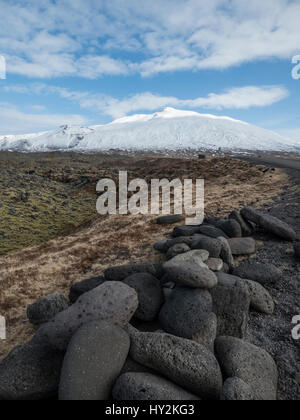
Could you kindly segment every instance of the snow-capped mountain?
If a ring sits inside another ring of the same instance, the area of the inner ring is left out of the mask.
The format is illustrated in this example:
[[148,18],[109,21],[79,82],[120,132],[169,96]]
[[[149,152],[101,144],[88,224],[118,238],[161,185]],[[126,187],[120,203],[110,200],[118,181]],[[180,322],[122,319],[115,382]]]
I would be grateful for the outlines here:
[[300,142],[293,142],[273,132],[227,117],[219,117],[207,114],[201,114],[190,111],[181,111],[166,107],[164,111],[153,114],[143,114],[122,118],[106,125],[87,127],[64,126],[55,131],[34,134],[0,137],[0,150],[22,151],[29,152],[62,150],[75,151],[105,151],[113,149],[130,150],[172,150],[189,149],[214,151],[220,148],[231,150],[300,151]]

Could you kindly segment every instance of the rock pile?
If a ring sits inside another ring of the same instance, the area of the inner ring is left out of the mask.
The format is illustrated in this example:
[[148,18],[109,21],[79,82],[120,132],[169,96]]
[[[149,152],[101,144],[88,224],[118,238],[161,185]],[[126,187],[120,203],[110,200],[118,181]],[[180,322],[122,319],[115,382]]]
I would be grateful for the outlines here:
[[[49,296],[36,302],[28,308],[28,320],[39,327],[31,342],[24,346],[15,348],[0,365],[0,400],[40,400],[58,397],[63,400],[179,400],[276,400],[278,377],[276,363],[266,351],[245,341],[250,309],[271,317],[276,305],[264,286],[275,283],[281,278],[282,272],[274,266],[250,261],[237,265],[234,256],[255,254],[256,242],[251,236],[257,226],[288,241],[294,241],[296,236],[292,228],[279,220],[246,207],[241,213],[233,211],[227,219],[206,219],[202,226],[176,226],[171,238],[155,243],[154,248],[166,255],[164,264],[146,263],[112,267],[105,271],[104,276],[90,279],[72,286],[68,303],[62,295]],[[178,216],[158,219],[158,224],[175,223],[181,220]],[[295,255],[299,259],[299,244],[295,244]]]

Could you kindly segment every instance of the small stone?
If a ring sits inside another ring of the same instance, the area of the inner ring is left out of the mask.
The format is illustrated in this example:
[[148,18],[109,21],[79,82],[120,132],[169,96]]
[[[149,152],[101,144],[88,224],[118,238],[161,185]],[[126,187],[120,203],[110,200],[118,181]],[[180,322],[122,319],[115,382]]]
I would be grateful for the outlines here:
[[175,226],[173,233],[173,237],[175,238],[183,236],[188,236],[186,237],[192,236],[197,233],[201,233],[199,231],[199,226],[177,226],[176,228]]
[[191,249],[188,245],[184,244],[177,244],[170,248],[167,253],[166,255],[166,259],[169,260],[173,258],[178,255],[186,253],[192,250]]
[[181,215],[170,215],[168,216],[163,216],[158,218],[157,220],[157,224],[164,225],[166,225],[178,223],[183,221],[183,216]]
[[269,315],[273,315],[275,308],[275,304],[273,299],[267,290],[260,284],[256,282],[250,280],[246,280],[249,289],[251,302],[251,308],[257,312]]
[[72,304],[76,302],[80,296],[94,289],[102,284],[106,281],[104,277],[96,277],[88,279],[87,279],[81,282],[77,283],[72,286],[70,290],[69,299]]
[[200,400],[195,395],[191,394],[173,383],[163,378],[147,373],[126,373],[119,377],[113,389],[113,396],[114,400],[125,401],[181,401],[181,400],[185,401]]
[[223,260],[219,258],[210,258],[208,259],[210,260],[206,261],[206,265],[207,265],[209,269],[215,272],[219,272],[223,270],[224,266]]
[[221,253],[222,248],[222,244],[218,239],[212,238],[205,238],[198,240],[197,238],[195,241],[192,245],[192,249],[200,249],[206,250],[209,252],[209,256],[212,258],[219,258]]
[[227,239],[222,237],[219,237],[218,239],[222,244],[221,254],[220,255],[225,264],[227,264],[230,270],[231,269],[233,268],[235,263],[234,260],[232,253],[231,248]]
[[160,310],[163,303],[163,295],[159,280],[150,274],[146,273],[139,273],[141,274],[136,274],[129,277],[124,280],[124,283],[135,290],[138,296],[139,304],[138,308],[134,316],[140,320],[149,322],[154,320],[157,316]]
[[212,297],[208,291],[199,289],[194,290],[189,288],[177,287],[173,292],[162,308],[159,317],[160,322],[162,327],[165,332],[184,338],[191,339],[201,328],[203,322],[212,311]]
[[225,378],[229,378],[238,377],[251,387],[255,401],[272,401],[277,399],[278,373],[276,364],[270,355],[264,350],[242,340],[232,337],[220,337],[216,339],[215,346],[216,355],[221,365]]
[[248,237],[249,237],[253,234],[254,230],[252,224],[247,222],[239,212],[235,211],[233,211],[229,216],[229,218],[235,220],[240,224],[242,231],[243,236]]
[[30,323],[36,325],[40,325],[49,321],[53,318],[59,313],[67,309],[69,305],[68,302],[64,296],[59,294],[54,294],[38,300],[27,308],[27,317]]
[[277,283],[281,279],[283,275],[282,271],[272,264],[264,264],[253,261],[249,261],[243,263],[233,270],[233,275],[245,279],[252,280],[263,285],[268,285]]
[[234,255],[248,255],[255,254],[256,252],[256,243],[254,239],[252,238],[232,238],[228,240],[233,256]]
[[221,397],[221,401],[253,401],[254,399],[253,393],[251,387],[238,377],[234,377],[236,378],[230,378],[225,381],[223,388]]
[[65,401],[97,401],[109,399],[112,387],[119,375],[124,365],[129,352],[130,344],[130,340],[128,334],[118,326],[102,321],[95,321],[85,325],[76,332],[69,345],[67,351],[64,361],[62,370],[59,391],[59,399]]
[[206,225],[202,225],[199,229],[199,233],[200,233],[207,236],[212,238],[216,238],[221,237],[228,238],[228,237],[225,232],[218,228],[214,226]]

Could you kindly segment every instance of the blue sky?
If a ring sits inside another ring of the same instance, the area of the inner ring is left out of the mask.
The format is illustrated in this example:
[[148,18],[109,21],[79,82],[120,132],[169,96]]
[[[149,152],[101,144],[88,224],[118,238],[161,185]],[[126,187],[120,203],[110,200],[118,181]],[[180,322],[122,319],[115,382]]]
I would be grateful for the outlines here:
[[169,106],[236,118],[273,130],[300,141],[300,80],[292,79],[292,58],[300,53],[300,2],[287,0],[209,0],[46,0],[8,1],[0,0],[1,19],[0,36],[0,55],[6,59],[7,77],[0,81],[0,134],[16,134],[54,129],[63,124],[95,125],[109,122],[116,118],[137,113],[151,113]]

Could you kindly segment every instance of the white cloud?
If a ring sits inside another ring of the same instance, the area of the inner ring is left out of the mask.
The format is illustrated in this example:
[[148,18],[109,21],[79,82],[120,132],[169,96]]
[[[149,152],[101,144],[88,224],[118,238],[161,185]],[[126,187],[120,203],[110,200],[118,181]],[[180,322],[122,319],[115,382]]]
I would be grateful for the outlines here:
[[[138,73],[144,76],[150,76],[158,73],[182,70],[222,69],[258,60],[277,59],[288,59],[300,50],[300,2],[292,0],[212,0],[208,1],[190,0],[154,0],[150,1],[132,0],[62,0],[55,2],[48,0],[29,0],[25,2],[18,0],[0,0],[1,13],[0,42],[0,50],[7,58],[8,72],[34,77],[45,78],[64,76],[79,76],[87,78],[95,78],[106,74],[123,75]],[[120,52],[126,52],[126,59],[120,57]]]
[[79,115],[66,115],[25,113],[20,110],[16,107],[10,104],[0,103],[0,128],[1,126],[0,134],[4,135],[11,134],[20,134],[51,130],[65,124],[82,125],[87,125],[88,123],[87,119]]
[[169,106],[181,108],[218,110],[235,109],[247,109],[253,107],[265,107],[281,101],[289,96],[289,91],[283,87],[279,86],[251,86],[232,88],[227,90],[222,93],[212,93],[205,97],[201,97],[194,99],[180,99],[172,96],[168,97],[146,92],[135,95],[122,99],[115,98],[108,95],[74,91],[61,87],[42,84],[34,84],[27,86],[7,86],[2,88],[6,91],[11,91],[23,93],[47,95],[52,94],[60,96],[62,98],[79,104],[82,108],[95,110],[114,118],[118,118],[134,112],[145,111],[154,111]]

